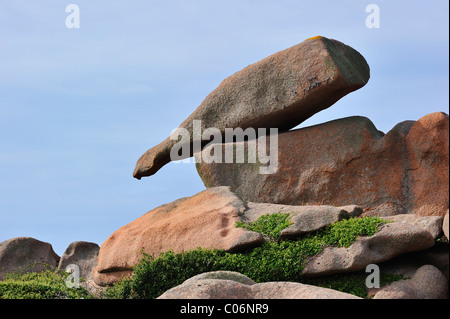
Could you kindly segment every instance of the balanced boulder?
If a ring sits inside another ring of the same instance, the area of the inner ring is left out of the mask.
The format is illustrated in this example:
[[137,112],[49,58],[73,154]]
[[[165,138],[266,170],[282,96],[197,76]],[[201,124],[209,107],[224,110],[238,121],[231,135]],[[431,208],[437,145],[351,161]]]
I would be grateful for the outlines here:
[[[364,86],[370,78],[370,69],[362,55],[352,48],[338,41],[318,36],[306,40],[299,44],[270,56],[237,72],[224,80],[179,127],[188,131],[189,138],[186,143],[190,144],[192,152],[194,143],[206,144],[210,138],[194,136],[194,120],[202,121],[199,128],[202,132],[207,128],[215,128],[224,134],[225,128],[277,128],[282,132],[294,127],[316,113],[329,107],[345,95]],[[137,161],[133,176],[137,178],[153,175],[163,166],[172,160],[171,149],[180,141],[168,138],[148,151]],[[191,151],[186,157],[193,156]]]

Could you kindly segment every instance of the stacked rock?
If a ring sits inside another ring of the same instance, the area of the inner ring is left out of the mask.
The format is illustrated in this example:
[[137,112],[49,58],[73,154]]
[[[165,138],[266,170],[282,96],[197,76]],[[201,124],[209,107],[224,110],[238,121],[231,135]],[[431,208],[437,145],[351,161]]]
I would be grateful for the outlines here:
[[[430,250],[442,233],[443,217],[448,209],[449,120],[446,114],[434,113],[415,121],[403,121],[386,134],[379,131],[368,118],[351,117],[297,130],[289,131],[316,113],[329,107],[347,94],[364,86],[370,78],[370,69],[363,56],[352,48],[338,41],[320,37],[314,37],[247,67],[224,80],[180,126],[182,139],[170,137],[148,151],[139,158],[133,176],[138,179],[154,174],[170,161],[195,156],[198,172],[207,189],[189,198],[183,198],[154,209],[112,234],[102,245],[93,277],[98,285],[108,285],[130,275],[144,252],[155,257],[169,250],[175,253],[188,251],[198,247],[236,252],[261,245],[268,239],[257,232],[235,226],[239,222],[251,222],[266,214],[290,212],[291,225],[280,233],[278,241],[315,231],[347,217],[380,216],[393,221],[372,237],[360,237],[349,247],[329,247],[306,262],[302,276],[320,276],[358,271],[370,264],[392,261],[397,265],[397,258],[416,252],[429,252],[415,261],[411,275],[422,280],[429,274],[434,278],[446,278],[439,291],[428,296],[447,296],[448,248],[437,253]],[[207,298],[221,298],[208,292],[217,291],[216,284],[222,287],[241,285],[247,296],[270,296],[259,292],[263,287],[246,283],[217,282],[210,278],[201,285],[191,285],[192,281],[170,291],[163,298],[184,298],[192,296]],[[269,165],[251,154],[262,144],[264,150],[269,149],[271,140],[261,138],[260,129],[276,128],[276,170],[262,174],[260,168]],[[377,298],[426,295],[397,293],[399,289],[415,285],[400,284],[379,294]],[[294,289],[297,293],[288,295],[284,289],[280,296],[299,298],[312,295],[298,293],[302,289],[310,289],[300,284]],[[226,139],[229,129],[245,132],[244,140]],[[226,150],[239,148],[247,155],[238,160],[236,152],[226,161]],[[223,156],[217,161],[201,161],[212,154]],[[447,255],[447,262],[434,262],[443,259],[429,257]],[[288,287],[282,284],[268,284],[267,287]],[[322,291],[322,298],[334,298]],[[210,134],[198,134],[211,128]],[[186,147],[188,151],[179,153]]]

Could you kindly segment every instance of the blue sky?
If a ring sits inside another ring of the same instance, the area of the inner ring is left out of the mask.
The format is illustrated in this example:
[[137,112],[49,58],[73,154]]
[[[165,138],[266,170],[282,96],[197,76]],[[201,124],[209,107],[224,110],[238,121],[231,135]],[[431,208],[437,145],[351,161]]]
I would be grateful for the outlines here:
[[[0,242],[18,236],[28,236],[51,243],[60,256],[72,241],[83,240],[100,244],[117,229],[159,205],[200,192],[204,187],[192,164],[169,164],[152,177],[135,180],[132,174],[137,159],[148,149],[165,139],[202,101],[223,79],[246,66],[315,35],[337,39],[355,48],[366,58],[371,68],[371,79],[365,87],[343,98],[330,108],[316,115],[300,126],[307,126],[358,114],[370,118],[379,129],[385,132],[401,121],[418,119],[431,112],[442,111],[448,113],[449,83],[448,0],[425,1],[331,0],[307,1],[281,0],[173,1],[1,0],[0,9]],[[72,2],[80,7],[80,29],[68,29],[65,24],[67,14],[64,9]],[[380,28],[367,28],[365,7],[372,2],[380,7]]]

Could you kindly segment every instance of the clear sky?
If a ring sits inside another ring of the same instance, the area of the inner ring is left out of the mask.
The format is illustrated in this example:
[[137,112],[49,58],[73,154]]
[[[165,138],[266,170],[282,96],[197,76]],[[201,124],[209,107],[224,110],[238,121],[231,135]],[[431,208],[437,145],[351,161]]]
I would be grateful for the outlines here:
[[[51,243],[60,256],[71,242],[81,240],[102,244],[114,231],[159,205],[200,192],[204,187],[193,164],[168,164],[154,176],[139,181],[131,177],[139,156],[166,138],[202,101],[223,79],[246,66],[315,35],[337,39],[355,48],[366,58],[371,68],[371,79],[365,87],[343,98],[330,108],[316,115],[300,126],[307,126],[353,115],[367,116],[382,131],[387,132],[398,122],[417,119],[431,112],[449,112],[449,0],[418,1],[342,0],[295,1],[291,0],[188,0],[146,1],[120,0],[116,1],[90,0],[0,0],[0,242],[14,237],[28,236]],[[80,28],[67,29],[65,8],[73,2],[80,8]],[[380,28],[366,28],[366,6],[372,3],[380,7]]]

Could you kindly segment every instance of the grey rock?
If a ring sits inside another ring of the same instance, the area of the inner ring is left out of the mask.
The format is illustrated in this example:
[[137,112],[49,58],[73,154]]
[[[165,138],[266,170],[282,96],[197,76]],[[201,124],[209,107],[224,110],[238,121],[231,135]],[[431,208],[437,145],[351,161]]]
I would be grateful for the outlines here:
[[[158,299],[361,299],[355,296],[330,289],[292,282],[270,282],[257,284],[247,277],[237,273],[225,274],[227,272],[216,272],[212,273],[206,273],[199,275],[187,280],[182,284],[171,289],[162,294]],[[226,279],[210,279],[217,277],[228,278]]]
[[439,269],[431,265],[426,265],[419,268],[415,273],[410,280],[403,280],[397,281],[387,286],[382,288],[375,294],[374,299],[448,299],[448,281]]
[[399,223],[405,223],[417,226],[426,230],[430,232],[434,239],[440,238],[442,231],[443,217],[439,216],[420,216],[413,214],[403,214],[399,215],[384,217],[381,218]]
[[60,258],[54,251],[51,244],[29,237],[16,237],[0,243],[0,281],[7,273],[11,273],[17,271],[22,272],[41,272],[48,269],[56,268],[59,262]]
[[77,241],[70,244],[63,254],[58,265],[58,269],[65,271],[67,266],[73,264],[78,266],[80,271],[80,276],[84,279],[88,280],[92,278],[91,273],[93,269],[97,264],[97,259],[100,248],[96,243],[87,242],[83,241]]
[[246,276],[241,274],[237,272],[229,271],[215,271],[213,272],[209,272],[200,274],[190,278],[183,283],[183,284],[187,284],[196,281],[211,279],[230,280],[236,282],[246,285],[252,285],[256,284],[256,282]]
[[306,276],[311,276],[328,275],[356,271],[365,269],[367,265],[380,263],[402,254],[414,251],[424,250],[434,245],[434,240],[430,232],[419,227],[405,223],[394,222],[383,226],[381,230],[371,237],[361,237],[349,247],[326,247],[321,253],[307,261],[302,274]]

